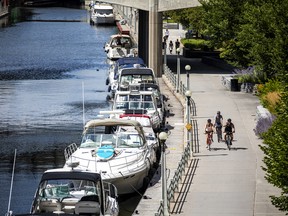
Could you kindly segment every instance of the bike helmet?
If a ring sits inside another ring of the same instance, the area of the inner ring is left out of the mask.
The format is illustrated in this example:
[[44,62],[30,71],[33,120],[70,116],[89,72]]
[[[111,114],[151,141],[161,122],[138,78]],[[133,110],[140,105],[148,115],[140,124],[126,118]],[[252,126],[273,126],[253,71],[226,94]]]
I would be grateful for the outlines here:
[[207,123],[211,123],[211,119],[206,120],[209,122]]

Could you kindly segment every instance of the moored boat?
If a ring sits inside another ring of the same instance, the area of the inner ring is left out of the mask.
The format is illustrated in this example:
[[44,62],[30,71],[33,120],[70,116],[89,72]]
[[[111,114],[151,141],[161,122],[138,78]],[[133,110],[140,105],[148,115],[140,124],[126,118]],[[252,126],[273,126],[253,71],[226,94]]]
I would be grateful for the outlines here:
[[112,5],[98,2],[91,7],[91,15],[90,20],[92,24],[100,25],[107,24],[115,24],[115,16],[113,11],[113,7]]
[[116,186],[119,194],[127,194],[132,193],[142,188],[147,183],[147,179],[150,169],[153,164],[151,160],[151,153],[149,150],[146,139],[145,133],[141,124],[137,121],[122,119],[98,119],[89,121],[85,126],[83,133],[82,141],[79,147],[75,144],[69,145],[65,150],[65,156],[66,162],[65,167],[72,163],[79,163],[79,168],[95,172],[99,172],[104,180],[113,184]]
[[[128,110],[132,112],[136,112],[139,114],[147,115],[151,120],[153,131],[157,132],[162,128],[163,124],[164,113],[161,112],[161,108],[158,108],[157,99],[156,94],[152,91],[143,90],[145,91],[139,91],[139,86],[142,86],[139,84],[134,86],[133,85],[129,85],[129,89],[126,91],[116,91],[113,103],[112,108],[115,112],[120,111],[124,112]],[[116,113],[116,117],[118,117],[117,115]]]
[[95,172],[83,171],[83,170],[71,167],[66,169],[53,169],[45,171],[43,174],[36,192],[34,198],[30,213],[33,215],[51,214],[76,215],[94,215],[117,216],[119,213],[119,208],[117,200],[117,189],[111,184],[103,181],[100,174]]
[[104,45],[104,49],[107,54],[107,58],[112,60],[116,60],[120,58],[131,56],[138,56],[138,49],[136,45],[132,39],[129,35],[121,34],[116,34],[111,36],[108,42]]

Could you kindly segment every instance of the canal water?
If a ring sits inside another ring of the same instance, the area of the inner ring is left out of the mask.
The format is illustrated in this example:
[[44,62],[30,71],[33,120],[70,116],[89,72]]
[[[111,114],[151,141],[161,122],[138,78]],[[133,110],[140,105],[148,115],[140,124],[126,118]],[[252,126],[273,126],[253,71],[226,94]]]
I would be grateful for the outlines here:
[[[17,151],[15,171],[10,209],[16,214],[29,212],[34,194],[42,173],[48,169],[62,167],[64,163],[63,149],[73,142],[80,143],[83,122],[95,118],[99,111],[109,109],[110,105],[106,100],[107,90],[105,83],[109,66],[106,57],[103,46],[111,34],[115,34],[119,30],[114,26],[90,26],[88,11],[83,9],[53,7],[55,8],[19,8],[12,13],[12,21],[6,22],[4,27],[0,28],[0,159],[0,183],[1,187],[0,204],[0,215],[7,213],[15,148]],[[120,216],[126,216],[131,215],[140,198],[137,194],[120,199]]]

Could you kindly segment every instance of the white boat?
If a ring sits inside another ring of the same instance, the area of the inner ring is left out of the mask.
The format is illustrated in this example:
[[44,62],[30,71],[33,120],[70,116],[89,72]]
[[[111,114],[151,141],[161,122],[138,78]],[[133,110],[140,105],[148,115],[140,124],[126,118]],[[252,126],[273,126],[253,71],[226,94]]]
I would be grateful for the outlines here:
[[119,208],[117,200],[117,191],[116,187],[109,183],[103,181],[100,174],[95,172],[84,171],[76,168],[68,168],[66,169],[63,168],[59,169],[53,169],[45,171],[42,177],[36,192],[34,198],[30,213],[38,215],[41,213],[47,215],[57,214],[72,215],[90,215],[113,216],[117,216],[119,213]]
[[101,3],[97,2],[99,3],[94,4],[91,9],[91,15],[90,20],[92,24],[98,24],[96,25],[107,24],[115,24],[115,16],[114,14],[112,5]]
[[113,63],[110,67],[108,75],[106,82],[106,85],[108,85],[108,92],[111,92],[111,98],[114,98],[115,93],[118,87],[118,79],[119,75],[123,69],[130,68],[135,68],[137,65],[137,68],[145,68],[147,67],[144,62],[140,57],[126,57],[118,59],[114,64]]
[[[162,108],[158,108],[157,102],[157,98],[155,92],[151,91],[147,91],[145,90],[143,91],[139,90],[141,86],[141,84],[135,85],[131,85],[130,83],[128,91],[116,91],[112,107],[112,110],[117,112],[118,111],[127,112],[127,109],[128,110],[133,113],[134,112],[138,114],[141,114],[146,115],[150,118],[152,125],[153,131],[158,132],[162,127],[164,122],[163,121],[164,115],[161,111]],[[116,113],[116,117],[118,117]]]
[[107,58],[112,60],[116,60],[120,58],[131,56],[138,56],[138,51],[137,47],[130,36],[129,35],[121,34],[115,34],[117,35],[112,35],[109,40],[104,46],[104,49],[107,54]]
[[141,124],[137,121],[122,119],[100,119],[89,121],[85,126],[83,133],[82,141],[79,147],[75,144],[69,145],[65,150],[65,156],[66,162],[65,167],[72,163],[79,163],[80,168],[94,172],[101,173],[102,179],[113,184],[117,187],[117,189],[119,194],[127,194],[132,193],[140,189],[148,183],[148,178],[149,171],[153,163],[146,139],[145,133]]
[[149,149],[151,153],[151,162],[152,160],[153,164],[156,164],[159,159],[160,155],[160,151],[159,153],[160,148],[159,141],[152,127],[152,123],[150,118],[146,115],[140,114],[142,113],[138,114],[132,111],[132,112],[127,110],[127,111],[120,115],[119,118],[123,119],[132,120],[138,121],[143,127],[145,134],[148,146]]

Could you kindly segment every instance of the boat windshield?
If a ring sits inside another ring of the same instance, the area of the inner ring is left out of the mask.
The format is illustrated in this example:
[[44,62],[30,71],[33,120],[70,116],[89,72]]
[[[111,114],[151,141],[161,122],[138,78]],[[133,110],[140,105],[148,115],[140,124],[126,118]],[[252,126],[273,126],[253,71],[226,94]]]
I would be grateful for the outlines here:
[[52,180],[48,180],[41,182],[38,188],[34,202],[33,207],[35,213],[42,212],[50,213],[54,212],[58,210],[64,211],[66,213],[74,212],[75,207],[79,202],[81,200],[87,199],[95,201],[99,203],[101,194],[101,181],[96,182],[88,180],[62,179]]
[[115,104],[116,106],[114,107],[118,110],[123,110],[124,108],[124,110],[128,109],[135,110],[155,110],[155,107],[153,102],[146,102],[142,101],[138,102],[133,101],[130,101],[126,102],[116,102]]
[[140,83],[153,83],[153,84],[155,83],[152,75],[122,75],[120,81],[120,83],[127,83],[131,84]]
[[146,110],[154,110],[156,109],[153,101],[152,100],[152,96],[150,95],[139,95],[141,94],[131,95],[124,94],[122,95],[118,95],[116,96],[115,105],[115,109],[121,110],[125,109],[129,109],[133,110],[137,109]]
[[94,9],[94,13],[97,13],[101,15],[107,14],[105,15],[113,14],[113,9]]
[[134,133],[135,134],[127,133],[119,133],[115,134],[86,134],[83,136],[80,148],[98,148],[104,146],[111,146],[114,148],[121,148],[134,147],[138,147],[143,146],[143,141],[139,135],[140,134]]
[[119,132],[119,137],[122,141],[120,147],[119,145],[120,149],[122,146],[123,148],[127,147],[138,148],[144,145],[143,141],[140,135],[136,133],[124,132],[120,133]]
[[80,147],[83,148],[95,148],[103,146],[108,145],[115,147],[118,141],[118,137],[116,135],[112,134],[92,134],[88,133],[90,134],[86,134],[82,137],[82,141]]
[[118,47],[131,48],[132,46],[132,42],[130,38],[128,37],[122,37],[118,36],[120,37],[116,37],[111,40],[111,45],[109,46],[113,47],[111,48]]

